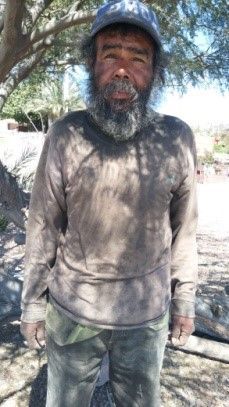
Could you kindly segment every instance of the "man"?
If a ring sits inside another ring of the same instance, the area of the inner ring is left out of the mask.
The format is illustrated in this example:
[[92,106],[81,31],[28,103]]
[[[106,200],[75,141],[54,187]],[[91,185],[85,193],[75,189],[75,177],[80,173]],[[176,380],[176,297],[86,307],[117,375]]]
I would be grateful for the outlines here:
[[171,298],[172,343],[183,345],[193,330],[195,285],[196,281],[196,228],[195,147],[192,133],[186,124],[176,118],[157,114],[148,107],[150,94],[160,81],[162,70],[160,64],[162,48],[158,24],[154,12],[139,1],[121,0],[103,5],[99,10],[89,37],[83,47],[90,76],[88,110],[68,114],[56,122],[49,131],[38,166],[31,200],[26,249],[26,268],[22,304],[22,317],[21,330],[32,349],[44,345],[46,320],[46,336],[48,359],[48,387],[47,406],[89,406],[103,356],[108,350],[110,361],[110,381],[116,406],[124,407],[145,406],[160,406],[159,377],[168,330],[168,312]]

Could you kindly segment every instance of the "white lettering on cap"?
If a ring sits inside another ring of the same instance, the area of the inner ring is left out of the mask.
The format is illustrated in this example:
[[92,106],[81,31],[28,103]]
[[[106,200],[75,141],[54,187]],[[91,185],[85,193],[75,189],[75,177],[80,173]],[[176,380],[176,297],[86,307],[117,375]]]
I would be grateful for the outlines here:
[[125,0],[125,11],[128,12],[135,14],[137,14],[138,10],[137,4],[136,2],[132,2],[127,0]]
[[121,7],[120,3],[115,3],[110,6],[108,2],[109,11],[105,13],[108,14],[106,15],[113,14],[113,13],[118,11],[122,8]]

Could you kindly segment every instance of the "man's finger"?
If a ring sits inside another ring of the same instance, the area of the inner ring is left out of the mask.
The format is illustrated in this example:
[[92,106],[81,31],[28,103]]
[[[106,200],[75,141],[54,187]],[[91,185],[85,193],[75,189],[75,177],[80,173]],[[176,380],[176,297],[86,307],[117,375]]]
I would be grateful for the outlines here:
[[33,323],[29,323],[21,321],[21,331],[22,335],[26,338],[27,344],[30,349],[40,349],[44,347],[45,345],[45,325],[44,321],[40,321]]
[[171,332],[171,336],[172,338],[176,338],[178,339],[180,335],[181,331],[180,332],[180,327],[176,325],[174,327],[173,325]]
[[178,346],[184,346],[187,342],[190,335],[191,334],[185,333],[187,332],[182,332],[182,333],[179,339],[180,345]]
[[177,337],[173,337],[172,335],[171,340],[171,341],[174,346],[184,346],[187,342],[190,335],[189,333],[183,331],[177,339]]
[[38,328],[36,332],[36,339],[41,348],[45,347],[46,343],[45,338],[45,330],[43,326],[42,326]]
[[171,342],[173,346],[179,346],[179,339],[174,337],[171,337]]
[[25,343],[31,351],[32,350],[37,349],[41,349],[41,347],[37,341],[35,337],[33,338],[27,338],[27,341],[26,339]]

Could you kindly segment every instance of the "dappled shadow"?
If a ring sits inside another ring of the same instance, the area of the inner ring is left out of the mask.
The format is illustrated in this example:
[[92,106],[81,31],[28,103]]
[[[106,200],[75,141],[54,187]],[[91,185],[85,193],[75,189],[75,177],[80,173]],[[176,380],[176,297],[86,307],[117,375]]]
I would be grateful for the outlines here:
[[43,365],[34,381],[32,382],[31,389],[29,404],[29,407],[45,407],[46,401],[47,378],[47,364],[46,364],[44,365]]
[[[174,222],[174,230],[179,231],[179,221],[174,215],[175,209],[170,217],[170,203],[181,205],[184,212],[186,191],[191,185],[184,187],[183,183],[190,171],[188,158],[192,153],[192,141],[188,130],[182,122],[170,117],[155,116],[147,127],[132,140],[125,143],[117,143],[102,133],[88,118],[82,118],[85,113],[77,112],[67,116],[57,124],[58,146],[62,154],[62,172],[67,194],[66,198],[68,205],[68,227],[61,239],[61,249],[57,254],[57,258],[50,277],[50,291],[57,303],[63,305],[63,297],[66,302],[66,307],[72,315],[77,315],[81,321],[92,321],[96,324],[107,324],[128,326],[156,318],[168,308],[170,297],[170,272],[169,268],[171,239],[170,221]],[[195,224],[195,213],[190,223]],[[179,198],[178,189],[182,198]]]
[[8,405],[17,405],[28,406],[28,396],[30,391],[30,387],[36,373],[44,362],[44,354],[40,354],[39,352],[30,350],[25,346],[24,339],[20,333],[20,324],[19,320],[10,318],[12,319],[6,319],[0,323],[0,358],[1,370],[0,374],[1,378],[1,386],[0,403],[7,400],[10,404]]
[[214,361],[208,359],[203,357],[189,354],[176,350],[166,348],[162,372],[162,407],[174,407],[172,406],[180,407],[191,406],[206,407],[210,406],[219,407],[227,405],[228,383],[228,364]]
[[[134,156],[137,164],[134,169],[131,162],[127,162],[126,175],[120,179],[120,171],[111,162],[123,157],[129,144],[120,148],[120,156],[117,157],[117,145],[112,149],[106,143],[101,151],[98,147],[101,140],[96,139],[86,158],[84,154],[88,146],[77,145],[76,152],[83,156],[76,169],[73,159],[71,168],[75,169],[70,177],[70,182],[75,182],[77,174],[81,181],[73,198],[75,205],[71,213],[77,222],[75,226],[76,235],[74,239],[66,236],[66,244],[73,251],[69,256],[69,265],[77,260],[79,286],[85,284],[88,278],[96,288],[96,295],[93,300],[95,305],[95,316],[112,311],[118,319],[120,310],[127,306],[127,316],[136,316],[135,312],[151,288],[150,284],[155,281],[150,273],[154,269],[149,254],[153,249],[157,265],[159,256],[164,255],[162,248],[169,242],[170,236],[165,237],[161,226],[168,222],[165,195],[168,199],[180,181],[181,168],[172,168],[173,178],[171,174],[168,158],[168,151],[165,147],[161,152],[158,146],[164,136],[163,132],[155,132],[155,142],[153,150],[150,143],[145,146],[141,144],[141,139],[137,137],[131,160]],[[200,381],[201,369],[198,370],[199,376],[188,366],[183,374],[179,371],[181,364],[169,353],[168,366],[170,370],[164,385],[178,402],[177,406],[182,405],[189,405],[185,396],[185,391],[179,393],[179,389],[195,389]],[[213,254],[209,253],[209,248],[207,236],[202,236],[206,242],[205,246],[199,246],[200,256],[201,277],[200,288],[206,289],[206,293],[213,293],[216,284],[221,288],[223,269],[215,270],[224,260],[216,247]],[[20,335],[15,337],[12,331],[7,337],[6,330],[4,340],[0,344],[4,346],[6,358],[1,360],[5,362],[8,357],[11,364],[17,364],[17,358],[27,354],[32,357],[26,360],[19,366],[18,377],[27,370],[30,362],[39,361],[38,356],[26,349],[17,327],[14,332]],[[46,366],[39,367],[37,363],[35,380],[32,373],[24,382],[24,390],[31,387],[30,403],[35,407],[39,406],[37,399],[43,405],[46,386]],[[112,292],[109,285],[103,290],[99,288],[106,278],[119,271],[123,272],[119,287]],[[68,299],[82,298],[83,290],[79,293],[74,281],[68,281]],[[102,194],[98,184],[98,175],[101,170],[101,166],[108,161],[111,163],[104,171],[103,175],[105,182]],[[140,291],[133,281],[141,268],[147,270],[148,274],[142,275],[143,280]],[[120,211],[125,211],[128,222],[118,230],[117,222]],[[128,184],[136,187],[135,180],[139,180],[140,196],[135,194],[135,189],[128,188]],[[124,280],[132,286],[132,299],[128,298]],[[179,155],[179,143],[175,143],[172,148],[174,158]],[[100,200],[109,213],[105,219],[99,204]],[[92,260],[96,255],[98,259],[105,259],[104,264],[93,264]],[[15,389],[7,396],[12,396],[19,391],[17,387],[17,379],[13,378]],[[208,378],[205,378],[199,395],[204,398],[204,388]],[[18,259],[12,259],[12,270],[19,266]],[[137,251],[138,261],[133,264],[132,252]],[[96,274],[94,269],[99,265],[101,272],[100,279]],[[123,193],[118,196],[117,186],[123,185]],[[59,292],[59,279],[63,277],[56,275],[57,292]],[[112,260],[110,254],[115,249],[116,262]],[[153,298],[155,302],[159,300],[158,288]],[[157,167],[152,176],[152,161]],[[86,295],[84,305],[86,309],[89,299]],[[151,206],[146,207],[147,196]],[[154,186],[156,177],[158,188]],[[155,200],[154,196],[159,196],[159,201]],[[163,164],[158,158],[162,155]],[[164,191],[159,190],[163,183]],[[163,284],[169,284],[163,278]],[[107,303],[107,312],[103,307]],[[8,375],[9,366],[5,368]],[[150,219],[155,219],[153,225]],[[216,243],[221,246],[221,240]],[[152,133],[148,133],[149,140]],[[114,246],[114,237],[117,247]],[[92,299],[95,293],[91,292]],[[83,312],[83,307],[78,309]],[[95,394],[99,395],[99,389]],[[95,249],[95,239],[97,244]]]
[[5,231],[0,231],[0,270],[4,271],[4,273],[8,275],[8,277],[12,276],[13,277],[21,272],[23,268],[24,260],[25,237],[25,233],[22,233],[20,229],[16,227],[12,224],[9,224]]
[[14,277],[9,277],[7,274],[0,271],[0,321],[2,321],[6,318],[20,316],[21,314],[20,303],[21,299],[22,285],[22,281]]
[[13,363],[14,358],[18,356],[22,352],[27,349],[24,343],[24,339],[20,332],[20,324],[19,320],[14,317],[10,319],[6,319],[0,322],[0,346],[2,350],[1,353],[1,361],[5,360],[9,360]]
[[219,239],[214,236],[207,234],[197,233],[198,253],[199,258],[198,265],[198,273],[199,277],[198,290],[201,294],[207,296],[212,297],[215,295],[223,292],[225,287],[229,284],[228,271],[228,251],[229,237]]
[[[7,401],[13,405],[18,405],[26,407],[45,407],[46,400],[47,380],[47,369],[46,356],[44,351],[31,351],[24,345],[24,339],[20,333],[20,325],[17,319],[2,321],[0,325],[0,357],[1,373],[0,371],[1,387],[0,402]],[[110,399],[111,399],[110,389],[107,382],[95,389],[91,403],[91,407],[111,407]]]
[[22,287],[22,274],[24,265],[25,239],[25,234],[20,232],[21,231],[10,223],[5,231],[0,233],[0,304],[0,322],[5,318],[11,317],[20,316],[21,312],[20,306]]

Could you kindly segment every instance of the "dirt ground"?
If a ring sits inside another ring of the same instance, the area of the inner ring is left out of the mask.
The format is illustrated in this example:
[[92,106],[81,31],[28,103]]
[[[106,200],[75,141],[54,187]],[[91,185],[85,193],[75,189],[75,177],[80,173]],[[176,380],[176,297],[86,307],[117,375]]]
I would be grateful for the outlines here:
[[[229,393],[229,365],[202,357],[167,348],[165,354],[161,380],[162,384],[162,407],[184,407],[189,406],[204,407],[228,407]],[[19,320],[15,318],[10,321],[5,321],[0,324],[0,406],[5,407],[45,407],[45,402],[47,371],[46,356],[44,352],[31,351],[26,348],[19,331]],[[229,283],[228,278],[228,259],[229,237],[228,212],[229,182],[219,184],[199,185],[199,200],[200,218],[198,232],[199,269],[199,289],[204,293],[213,295],[217,292],[222,291],[225,285]],[[1,235],[1,243],[0,254],[2,267],[12,276],[20,276],[23,267],[24,249],[24,244],[17,245],[14,239],[19,232],[10,226],[7,231]],[[92,403],[92,407],[107,407],[111,405],[108,399],[110,387],[106,384],[97,388]]]

